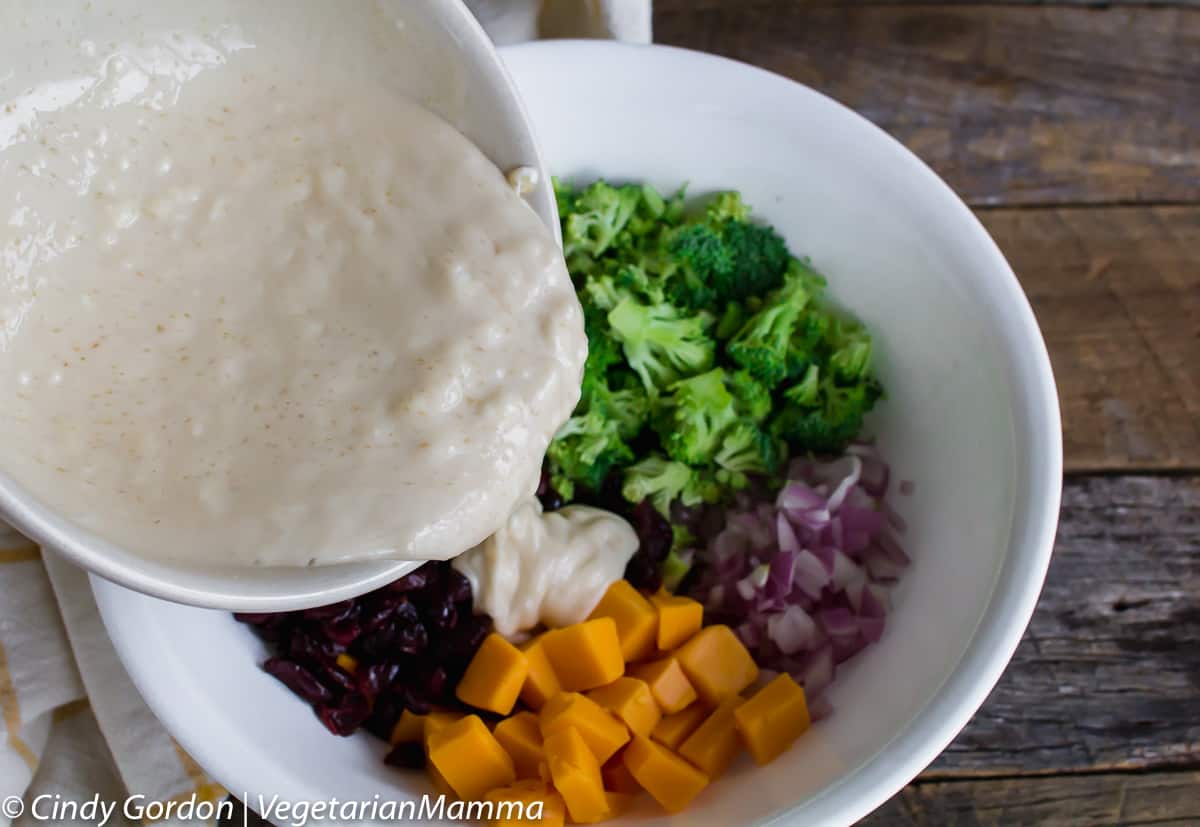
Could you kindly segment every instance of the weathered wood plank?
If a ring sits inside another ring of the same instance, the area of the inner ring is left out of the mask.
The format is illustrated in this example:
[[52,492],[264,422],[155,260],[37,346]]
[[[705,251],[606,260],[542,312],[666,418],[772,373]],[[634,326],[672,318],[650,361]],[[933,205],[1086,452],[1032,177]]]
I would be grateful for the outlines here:
[[1063,409],[1065,458],[1068,471],[1200,468],[1200,208],[1107,208],[1012,210],[984,210],[979,215],[1007,256],[1032,302],[1050,350]]
[[699,7],[683,0],[656,3],[655,34],[657,41],[713,52],[757,64],[807,84],[851,106],[905,142],[972,204],[1200,202],[1200,23],[1200,11],[1180,8],[1113,8],[907,5],[831,7],[784,1],[707,0]]
[[952,827],[970,825],[995,825],[999,827],[1124,827],[1131,825],[1200,825],[1200,772],[1166,772],[1143,775],[1100,774],[1067,777],[983,780],[912,785],[860,823],[858,827]]
[[1200,566],[1200,477],[1093,477],[1066,483],[1058,543],[1038,610],[1005,676],[973,721],[926,773],[925,779],[1073,771],[1109,771],[1171,766],[1200,766]]

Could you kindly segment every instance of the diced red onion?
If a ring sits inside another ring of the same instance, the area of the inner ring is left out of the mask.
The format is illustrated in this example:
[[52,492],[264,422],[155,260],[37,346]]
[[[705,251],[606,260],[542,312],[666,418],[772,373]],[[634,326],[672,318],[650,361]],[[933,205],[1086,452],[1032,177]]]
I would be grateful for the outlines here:
[[786,655],[791,655],[797,652],[810,649],[816,640],[817,624],[808,613],[798,606],[792,605],[782,612],[769,616],[767,620],[767,637]]

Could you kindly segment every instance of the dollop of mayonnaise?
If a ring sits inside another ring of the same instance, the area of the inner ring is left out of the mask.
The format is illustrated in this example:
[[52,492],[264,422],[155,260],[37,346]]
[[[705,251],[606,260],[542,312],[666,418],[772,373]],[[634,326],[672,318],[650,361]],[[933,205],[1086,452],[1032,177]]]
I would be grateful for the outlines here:
[[621,516],[596,508],[574,504],[545,514],[539,502],[531,497],[516,508],[500,531],[454,560],[452,565],[470,580],[476,609],[491,615],[497,632],[509,638],[540,624],[555,627],[581,622],[591,613],[611,583],[621,578],[627,563],[638,547],[637,534]]

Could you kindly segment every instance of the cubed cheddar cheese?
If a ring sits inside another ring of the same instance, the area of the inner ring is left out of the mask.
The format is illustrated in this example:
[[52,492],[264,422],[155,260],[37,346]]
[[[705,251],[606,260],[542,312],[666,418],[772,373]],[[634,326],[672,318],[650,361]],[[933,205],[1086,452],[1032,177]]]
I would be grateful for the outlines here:
[[543,634],[527,641],[519,647],[526,657],[529,669],[519,697],[524,704],[534,711],[540,710],[547,700],[560,692],[562,688],[544,649]]
[[358,667],[358,662],[356,658],[347,653],[343,652],[338,654],[335,659],[336,665],[344,671],[354,675]]
[[511,712],[524,685],[529,672],[529,665],[526,655],[497,633],[492,633],[482,643],[471,660],[455,691],[456,698],[471,706],[505,715]]
[[640,679],[629,677],[622,677],[609,684],[589,691],[586,696],[606,709],[622,721],[633,734],[648,736],[661,717],[662,713],[647,684]]
[[702,701],[710,708],[716,708],[725,699],[737,695],[758,678],[758,668],[749,652],[729,627],[724,625],[713,625],[704,628],[676,651],[675,655],[684,673]]
[[804,690],[786,673],[781,673],[734,711],[735,726],[752,757],[759,765],[768,763],[781,754],[810,726],[810,719]]
[[423,716],[423,731],[422,738],[427,754],[429,750],[430,738],[441,729],[466,717],[464,712],[453,710],[436,709]]
[[700,630],[703,620],[703,605],[696,601],[686,597],[673,595],[662,589],[649,599],[657,612],[657,648],[662,651],[672,650],[684,643]]
[[578,823],[593,823],[604,818],[608,811],[608,803],[603,786],[598,761],[578,730],[568,726],[546,736],[544,745],[549,771],[555,788],[562,797],[572,820]]
[[477,800],[490,790],[511,784],[516,780],[515,767],[511,758],[478,716],[470,715],[442,727],[428,738],[428,758],[458,797],[468,801]]
[[[543,827],[564,827],[566,816],[565,804],[559,793],[539,780],[535,786],[519,781],[512,785],[496,789],[487,793],[484,800],[496,804],[495,816],[490,823],[490,827],[522,827],[533,824]],[[537,802],[541,802],[542,813],[540,819],[531,817]],[[511,805],[515,804],[524,805],[519,810]],[[507,802],[510,806],[504,807]],[[518,817],[523,814],[524,818]]]
[[645,682],[662,711],[667,714],[672,714],[685,708],[697,698],[696,690],[685,675],[677,659],[670,655],[651,662],[637,665],[629,669],[629,675]]
[[707,786],[708,780],[703,773],[666,748],[638,735],[623,753],[623,759],[631,774],[646,791],[666,810],[673,813],[681,811]]
[[401,743],[423,742],[426,716],[416,714],[405,708],[393,727],[389,739],[389,743],[394,746]]
[[639,661],[652,656],[655,649],[658,626],[658,613],[652,604],[627,580],[619,579],[610,586],[591,614],[589,618],[609,617],[613,619],[616,626],[623,657],[627,663]]
[[622,751],[612,757],[602,766],[601,771],[604,786],[607,791],[629,794],[635,794],[641,791],[640,786],[624,764]]
[[539,777],[538,768],[544,759],[543,740],[537,715],[527,711],[522,711],[497,723],[493,731],[494,736],[513,760],[518,779],[535,779]]
[[456,792],[433,764],[430,762],[426,764],[426,771],[430,778],[432,787],[437,795],[445,795],[451,798],[457,797]]
[[629,740],[629,732],[624,724],[595,702],[582,694],[571,692],[565,692],[553,697],[542,709],[538,718],[543,739],[547,739],[553,734],[567,728],[574,729],[583,739],[599,763],[603,763]]
[[698,728],[708,715],[708,709],[700,703],[694,703],[679,712],[663,717],[651,734],[652,739],[671,749],[675,749]]
[[741,741],[735,725],[734,711],[745,702],[740,696],[734,696],[721,703],[678,747],[679,755],[701,770],[711,780],[722,775],[741,749]]
[[547,632],[541,641],[545,652],[563,690],[570,692],[591,689],[611,682],[622,675],[625,666],[614,620],[609,617],[601,617]]

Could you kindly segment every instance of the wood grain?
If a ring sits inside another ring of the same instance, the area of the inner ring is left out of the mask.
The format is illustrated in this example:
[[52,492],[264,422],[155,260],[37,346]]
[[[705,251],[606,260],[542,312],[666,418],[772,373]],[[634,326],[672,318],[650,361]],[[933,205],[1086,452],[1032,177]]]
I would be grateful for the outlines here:
[[972,204],[1200,202],[1200,32],[1200,11],[1193,8],[1115,8],[1103,10],[1069,7],[896,5],[829,7],[785,0],[766,2],[658,0],[655,16],[656,40],[748,61],[801,81],[849,105],[904,141]]
[[1169,766],[1200,767],[1200,545],[1200,477],[1093,477],[1066,483],[1058,541],[1039,607],[1005,676],[973,721],[926,773],[925,779],[1037,773],[1129,770]]
[[1068,471],[1182,469],[1200,469],[1200,207],[1148,208],[1004,209],[982,211],[979,215],[1010,261],[1032,303],[1050,350],[1063,411],[1065,460]]
[[1194,826],[1200,823],[1200,772],[1173,772],[1148,775],[1100,774],[1059,778],[1011,779],[925,784],[909,787],[869,817],[859,822],[860,827],[959,827],[985,825],[1000,827],[1111,827],[1133,825]]

